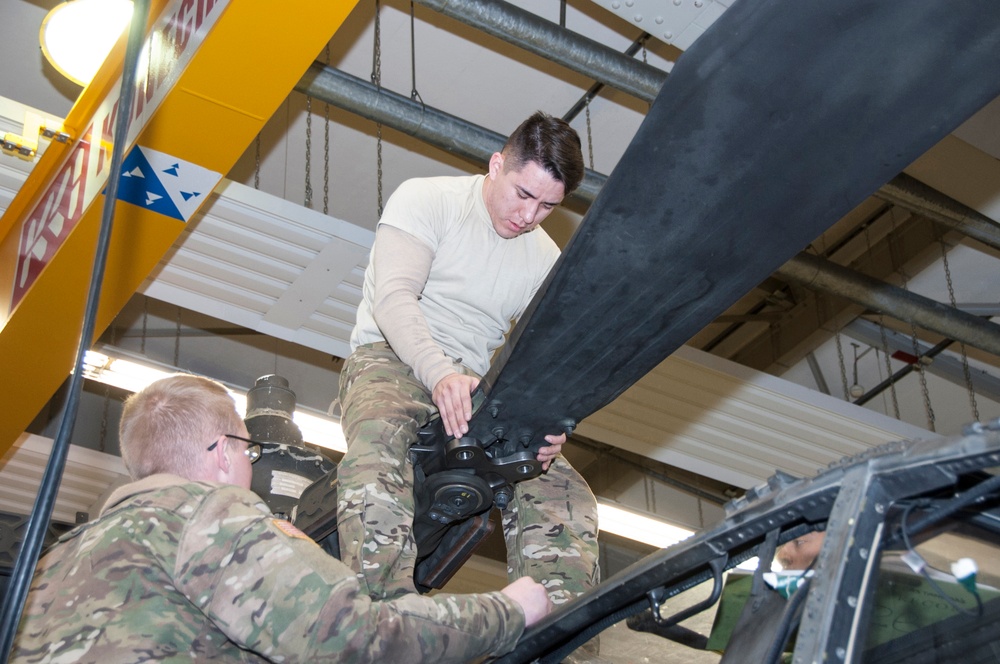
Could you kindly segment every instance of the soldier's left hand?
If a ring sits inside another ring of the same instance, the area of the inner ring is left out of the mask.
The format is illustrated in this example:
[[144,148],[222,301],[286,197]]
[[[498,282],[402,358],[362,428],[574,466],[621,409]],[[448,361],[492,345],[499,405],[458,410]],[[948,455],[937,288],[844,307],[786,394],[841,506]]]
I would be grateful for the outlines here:
[[567,438],[565,433],[557,435],[548,435],[544,438],[549,444],[549,446],[540,448],[536,457],[537,460],[542,463],[542,469],[547,471],[553,459],[560,454],[562,446],[566,442]]

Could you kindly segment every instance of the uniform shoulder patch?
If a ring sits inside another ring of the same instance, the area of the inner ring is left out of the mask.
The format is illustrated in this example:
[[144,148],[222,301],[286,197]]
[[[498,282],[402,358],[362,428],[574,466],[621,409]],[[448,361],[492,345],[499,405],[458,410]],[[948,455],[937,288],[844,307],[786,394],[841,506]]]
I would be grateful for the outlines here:
[[309,541],[313,541],[310,537],[289,522],[281,519],[272,519],[273,525],[279,530],[290,537],[304,539]]

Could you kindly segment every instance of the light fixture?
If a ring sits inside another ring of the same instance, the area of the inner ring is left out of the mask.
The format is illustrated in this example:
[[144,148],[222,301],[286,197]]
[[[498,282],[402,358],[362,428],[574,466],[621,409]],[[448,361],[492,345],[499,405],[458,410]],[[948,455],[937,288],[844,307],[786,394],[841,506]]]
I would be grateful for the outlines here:
[[600,500],[598,504],[598,513],[600,530],[606,532],[661,548],[666,548],[691,536],[693,531],[669,524],[659,519],[641,514],[635,511]]
[[[653,515],[646,515],[599,498],[598,505],[599,530],[659,548],[666,548],[684,540],[693,535],[694,531],[670,524]],[[757,568],[758,558],[754,557],[736,566],[740,569],[752,571]]]
[[92,79],[116,42],[128,25],[133,11],[133,0],[67,0],[51,10],[42,22],[39,35],[42,51],[48,61],[62,74],[79,85],[86,86]]
[[[84,356],[84,375],[89,379],[131,392],[137,392],[153,382],[178,372],[165,367],[157,367],[146,361],[139,361],[112,356],[90,349]],[[293,414],[292,419],[299,427],[306,442],[342,453],[347,451],[346,441],[341,428],[338,422],[319,414],[314,414],[299,408]],[[227,385],[227,389],[233,397],[239,412],[246,412],[246,392]]]

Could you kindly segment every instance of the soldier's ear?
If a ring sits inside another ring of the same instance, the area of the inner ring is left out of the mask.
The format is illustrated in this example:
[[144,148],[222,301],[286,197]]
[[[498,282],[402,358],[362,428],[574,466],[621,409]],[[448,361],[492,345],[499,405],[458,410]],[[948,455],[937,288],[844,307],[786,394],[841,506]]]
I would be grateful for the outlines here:
[[230,452],[231,440],[221,434],[212,446],[210,460],[210,464],[213,474],[227,474],[231,467]]
[[495,152],[491,157],[489,163],[489,175],[491,179],[495,179],[502,170],[504,162],[504,156],[499,152]]

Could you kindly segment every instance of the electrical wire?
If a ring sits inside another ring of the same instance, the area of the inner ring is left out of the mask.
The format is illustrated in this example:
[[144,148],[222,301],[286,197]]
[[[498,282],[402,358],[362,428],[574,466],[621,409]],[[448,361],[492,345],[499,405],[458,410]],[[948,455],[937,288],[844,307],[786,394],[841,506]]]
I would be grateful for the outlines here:
[[[125,145],[131,112],[122,111],[115,120],[113,147],[100,229],[74,372],[72,376],[66,402],[62,410],[60,426],[49,457],[11,578],[0,620],[0,658],[6,662],[12,647],[30,585],[54,506],[57,492],[64,468],[84,382],[83,359],[93,340],[100,294],[111,236],[111,231]],[[119,98],[119,108],[131,110],[135,87],[135,74],[148,16],[149,0],[136,0],[130,25]]]
[[919,502],[913,502],[905,507],[901,520],[901,534],[907,551],[919,557],[922,563],[919,572],[934,590],[956,613],[977,617],[983,617],[983,605],[979,593],[973,590],[968,591],[975,597],[977,609],[972,611],[958,605],[940,586],[930,575],[928,571],[929,566],[912,545],[910,540],[907,522],[911,511],[917,506]]

